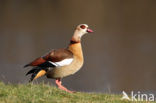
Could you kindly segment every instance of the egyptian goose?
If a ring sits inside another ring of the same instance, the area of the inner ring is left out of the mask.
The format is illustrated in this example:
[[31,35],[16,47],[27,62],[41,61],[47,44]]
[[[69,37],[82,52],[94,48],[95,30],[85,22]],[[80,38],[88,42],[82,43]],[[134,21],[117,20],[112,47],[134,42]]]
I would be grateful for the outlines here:
[[32,74],[30,80],[31,81],[32,81],[42,76],[46,75],[48,79],[49,78],[56,79],[55,82],[58,87],[59,88],[67,92],[71,93],[74,91],[71,91],[66,88],[62,85],[61,84],[61,79],[65,77],[73,74],[77,72],[82,66],[84,62],[83,58],[83,54],[81,44],[81,38],[84,34],[94,32],[90,29],[89,29],[87,24],[82,24],[78,25],[71,40],[70,39],[70,43],[67,48],[63,49],[59,49],[50,51],[49,53],[36,59],[30,63],[24,66],[24,67],[33,66],[33,68],[29,71],[28,71],[26,75],[31,74]]

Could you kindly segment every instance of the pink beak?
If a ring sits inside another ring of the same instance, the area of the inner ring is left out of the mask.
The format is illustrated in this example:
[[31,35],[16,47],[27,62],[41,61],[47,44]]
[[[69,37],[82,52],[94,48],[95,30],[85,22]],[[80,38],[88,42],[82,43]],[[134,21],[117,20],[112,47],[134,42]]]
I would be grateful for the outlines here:
[[92,33],[94,31],[88,28],[87,31],[88,33]]

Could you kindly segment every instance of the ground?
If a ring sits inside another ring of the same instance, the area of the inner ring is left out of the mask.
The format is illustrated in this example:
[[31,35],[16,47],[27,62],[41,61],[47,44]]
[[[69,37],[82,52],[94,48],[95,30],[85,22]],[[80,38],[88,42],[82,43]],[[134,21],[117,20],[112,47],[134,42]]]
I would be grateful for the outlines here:
[[[125,100],[121,100],[122,95],[109,94],[91,93],[87,93],[81,92],[73,93],[71,94],[60,90],[53,86],[42,83],[40,84],[15,84],[17,85],[9,84],[5,84],[1,82],[0,83],[0,103],[132,103],[132,102]],[[147,102],[141,102],[142,103],[149,103]],[[137,103],[141,103],[139,102],[137,102]]]

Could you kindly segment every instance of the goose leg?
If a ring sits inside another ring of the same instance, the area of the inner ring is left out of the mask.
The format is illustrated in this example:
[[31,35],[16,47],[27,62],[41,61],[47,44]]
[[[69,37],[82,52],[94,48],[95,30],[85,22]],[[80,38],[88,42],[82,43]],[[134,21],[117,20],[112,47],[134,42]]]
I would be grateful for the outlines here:
[[63,86],[61,80],[60,79],[56,79],[55,82],[59,89],[63,90],[70,93],[72,93],[74,92],[69,90]]

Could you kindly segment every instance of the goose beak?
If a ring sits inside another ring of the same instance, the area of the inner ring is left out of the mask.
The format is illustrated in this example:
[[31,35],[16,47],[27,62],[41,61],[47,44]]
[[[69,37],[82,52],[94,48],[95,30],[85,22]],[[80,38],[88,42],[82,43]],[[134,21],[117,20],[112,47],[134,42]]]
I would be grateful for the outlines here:
[[92,33],[94,31],[88,28],[87,31],[88,33]]

